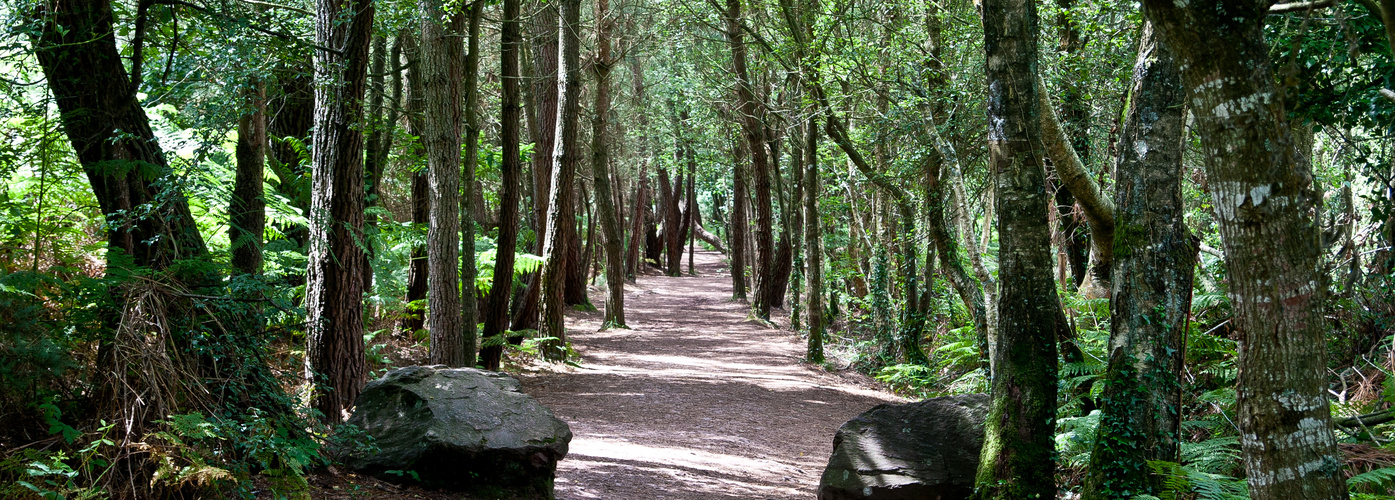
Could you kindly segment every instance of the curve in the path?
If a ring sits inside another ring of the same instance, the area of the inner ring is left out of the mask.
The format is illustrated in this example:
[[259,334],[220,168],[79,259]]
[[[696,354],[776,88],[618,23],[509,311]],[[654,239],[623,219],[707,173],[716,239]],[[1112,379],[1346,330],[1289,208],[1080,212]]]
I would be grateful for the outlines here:
[[641,276],[638,285],[626,285],[626,317],[632,329],[598,332],[601,313],[568,315],[569,335],[581,355],[580,368],[523,375],[524,388],[569,423],[574,434],[569,455],[558,466],[557,493],[559,499],[811,499],[830,451],[834,431],[845,421],[879,403],[898,400],[859,374],[835,374],[801,362],[804,342],[792,332],[765,328],[746,319],[747,305],[731,302],[730,279],[718,253],[698,252],[696,277]]

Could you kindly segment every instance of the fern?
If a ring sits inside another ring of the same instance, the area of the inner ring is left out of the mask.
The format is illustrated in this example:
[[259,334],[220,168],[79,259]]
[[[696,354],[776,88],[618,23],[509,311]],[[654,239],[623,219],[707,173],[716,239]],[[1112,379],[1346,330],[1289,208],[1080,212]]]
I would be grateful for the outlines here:
[[1387,468],[1375,469],[1352,477],[1347,480],[1348,487],[1355,492],[1363,491],[1381,493],[1390,493],[1392,488],[1395,488],[1395,467],[1385,467]]
[[1240,460],[1240,451],[1239,438],[1235,436],[1226,436],[1193,443],[1184,441],[1181,446],[1181,458],[1191,469],[1201,472],[1219,474],[1233,471]]
[[1164,489],[1160,498],[1164,500],[1178,500],[1189,497],[1193,493],[1198,500],[1249,500],[1248,487],[1244,480],[1223,475],[1199,471],[1190,466],[1164,461],[1150,461],[1149,465],[1163,480]]

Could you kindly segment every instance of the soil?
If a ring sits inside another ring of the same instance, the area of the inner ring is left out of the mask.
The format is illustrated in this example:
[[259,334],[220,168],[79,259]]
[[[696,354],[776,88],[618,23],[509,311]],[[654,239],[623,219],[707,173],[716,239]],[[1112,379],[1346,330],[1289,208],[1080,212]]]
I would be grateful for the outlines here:
[[[839,425],[878,404],[903,401],[860,373],[804,363],[805,340],[782,323],[788,313],[776,313],[777,326],[750,319],[748,304],[732,301],[731,278],[720,253],[697,252],[693,276],[667,277],[651,269],[634,284],[626,284],[625,309],[628,328],[599,331],[604,311],[568,313],[569,340],[581,356],[574,366],[537,363],[506,368],[522,382],[524,391],[538,399],[569,425],[574,435],[568,456],[557,465],[556,493],[558,500],[623,500],[812,499]],[[344,471],[332,470],[311,476],[312,498],[459,499],[471,497],[407,485],[395,485]],[[605,291],[593,288],[590,300],[604,308]],[[845,362],[831,362],[828,366],[847,366]]]
[[[796,333],[748,319],[749,305],[732,301],[731,279],[719,253],[696,253],[695,277],[641,276],[636,284],[626,286],[625,309],[629,329],[598,331],[603,315],[600,311],[569,315],[570,340],[581,355],[579,367],[519,374],[525,391],[539,399],[570,425],[574,435],[567,458],[559,463],[556,486],[558,499],[812,499],[839,425],[879,403],[904,401],[880,389],[876,381],[852,371],[828,372],[824,367],[802,363],[806,342]],[[594,291],[595,304],[603,304],[603,293]]]

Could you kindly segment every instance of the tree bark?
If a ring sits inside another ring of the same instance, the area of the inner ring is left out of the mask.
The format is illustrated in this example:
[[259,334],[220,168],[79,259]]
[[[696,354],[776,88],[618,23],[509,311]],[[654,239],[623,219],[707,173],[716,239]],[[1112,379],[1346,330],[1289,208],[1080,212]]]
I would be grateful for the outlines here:
[[731,251],[730,258],[733,289],[733,299],[742,302],[747,301],[747,284],[745,271],[747,259],[747,234],[748,230],[746,164],[748,147],[744,141],[734,141],[733,154],[733,201],[732,216],[729,223],[728,234]]
[[504,340],[502,336],[509,327],[509,300],[512,294],[518,228],[519,180],[521,168],[520,145],[520,122],[521,116],[519,52],[522,43],[519,0],[505,0],[503,4],[500,57],[502,94],[501,113],[501,137],[503,158],[501,167],[500,218],[493,282],[490,289],[488,305],[484,312],[484,347],[480,353],[485,369],[497,371],[500,365]]
[[636,180],[636,189],[631,220],[631,230],[626,259],[626,276],[632,282],[636,282],[641,260],[640,248],[644,233],[644,222],[647,217],[649,204],[648,171],[650,156],[648,130],[648,117],[643,79],[643,69],[638,57],[630,57],[629,61],[633,82],[633,97],[638,109],[638,131],[639,135],[637,149],[640,163],[639,174]]
[[581,156],[578,147],[578,129],[580,75],[579,60],[580,0],[561,0],[560,9],[557,95],[558,109],[556,120],[557,140],[553,150],[552,191],[549,206],[543,256],[545,260],[542,272],[542,291],[540,337],[556,339],[545,344],[543,354],[546,359],[560,361],[566,358],[565,346],[567,339],[565,326],[563,294],[567,271],[566,266],[567,228],[572,228],[572,221],[563,219],[572,203],[573,183]]
[[1132,498],[1139,494],[1162,495],[1162,482],[1146,463],[1153,460],[1180,461],[1181,374],[1185,355],[1185,344],[1197,247],[1185,224],[1181,185],[1185,119],[1183,108],[1185,92],[1170,53],[1159,44],[1151,24],[1145,23],[1134,68],[1131,100],[1121,132],[1121,147],[1115,188],[1120,236],[1114,243],[1114,278],[1111,301],[1112,331],[1099,431],[1082,491],[1083,499]]
[[[682,183],[682,176],[680,170],[677,181],[677,185],[671,180],[667,169],[660,167],[659,172],[659,180],[664,214],[662,235],[664,244],[665,258],[665,271],[668,276],[679,276],[681,262],[680,209],[679,190]],[[681,164],[683,149],[676,139],[675,144],[675,164]]]
[[609,16],[609,0],[597,0],[595,11],[597,22],[596,57],[593,68],[596,75],[595,106],[592,127],[592,172],[598,213],[604,240],[605,275],[608,294],[602,328],[617,327],[626,327],[624,311],[624,244],[622,231],[611,183],[610,162],[607,125],[610,113],[610,72],[616,61],[611,57],[610,36],[613,19]]
[[747,52],[744,40],[740,0],[727,0],[725,13],[726,35],[731,49],[733,70],[736,81],[736,98],[743,131],[751,158],[752,174],[754,178],[756,209],[756,249],[757,253],[755,301],[753,305],[753,314],[763,320],[768,320],[775,295],[773,273],[774,244],[772,232],[772,196],[770,183],[769,160],[763,135],[763,127],[760,111],[756,102],[747,68]]
[[[204,256],[207,251],[180,187],[165,193],[160,186],[170,181],[172,173],[136,96],[136,91],[117,51],[111,0],[57,0],[34,9],[34,15],[41,24],[41,31],[33,40],[34,49],[58,107],[64,129],[93,190],[101,210],[108,220],[108,265],[116,264],[116,251],[131,256],[134,265],[162,269],[177,259]],[[139,212],[141,217],[126,217]]]
[[460,178],[462,118],[461,86],[464,69],[463,37],[468,29],[463,5],[455,5],[449,13],[441,0],[418,0],[421,40],[425,131],[420,138],[427,153],[430,206],[427,243],[429,279],[427,322],[431,340],[429,363],[457,367],[465,366],[466,356],[461,320],[459,267],[460,237]]
[[805,230],[805,256],[807,283],[808,336],[806,358],[810,363],[821,363],[825,361],[823,342],[826,334],[822,253],[821,216],[818,206],[818,200],[821,184],[818,169],[818,153],[819,127],[817,117],[811,116],[807,125],[806,140],[806,156],[804,212]]
[[[556,2],[547,2],[542,5],[531,24],[533,56],[533,89],[531,93],[534,102],[530,109],[537,114],[531,118],[535,124],[533,140],[534,144],[532,170],[535,232],[534,253],[541,255],[543,251],[543,242],[546,232],[548,203],[550,199],[553,152],[556,134],[557,94],[556,90],[558,61],[558,11]],[[514,331],[539,329],[541,290],[540,272],[529,274],[525,291],[515,309],[511,324]]]
[[[405,301],[408,305],[400,326],[402,333],[410,338],[425,328],[426,321],[423,303],[428,297],[428,281],[429,273],[427,245],[413,245],[410,256]],[[401,37],[405,55],[409,65],[406,71],[407,91],[405,107],[407,118],[407,131],[410,136],[419,138],[425,136],[424,111],[425,104],[419,41],[414,35]],[[430,198],[428,173],[424,168],[411,173],[411,191],[410,196],[412,223],[414,227],[425,227],[429,224]],[[423,144],[419,139],[408,142],[414,157],[424,156]]]
[[364,253],[360,245],[364,221],[363,108],[369,47],[375,10],[371,0],[316,0],[315,43],[321,47],[339,47],[339,52],[315,50],[316,80],[310,218],[310,246],[306,296],[307,326],[306,378],[316,388],[313,404],[328,422],[339,422],[358,396],[366,375],[363,335],[362,305]]
[[1059,180],[1079,203],[1089,223],[1092,246],[1088,274],[1080,286],[1082,294],[1091,297],[1101,297],[1109,290],[1115,224],[1114,217],[1115,208],[1113,200],[1103,192],[1096,181],[1090,176],[1067,135],[1064,127],[1056,115],[1044,82],[1038,75],[1036,79],[1040,125],[1046,149]]
[[[390,122],[384,122],[384,110],[385,90],[384,85],[388,55],[386,36],[382,34],[374,34],[370,46],[371,57],[368,72],[368,103],[366,113],[367,135],[365,139],[365,177],[366,190],[365,207],[370,208],[378,205],[382,193],[379,184],[388,154],[387,147],[383,142],[384,132]],[[365,236],[364,245],[369,265],[364,266],[364,294],[371,294],[374,282],[372,263],[375,250],[372,237],[378,231],[378,218],[376,214],[366,210],[365,217]],[[392,65],[397,66],[398,62],[394,60]]]
[[235,150],[236,160],[236,172],[229,209],[229,237],[232,267],[243,274],[261,274],[263,258],[263,234],[265,226],[264,170],[267,145],[266,93],[264,84],[258,77],[249,82],[245,95],[250,111],[240,117],[238,125],[238,139]]
[[461,176],[462,194],[459,207],[461,220],[462,258],[460,263],[462,340],[464,355],[463,366],[475,368],[479,346],[479,295],[476,284],[477,266],[475,247],[476,223],[475,211],[471,205],[478,193],[476,174],[479,142],[478,91],[478,80],[480,53],[480,28],[485,2],[481,0],[474,0],[467,6],[468,24],[468,48],[464,63],[464,133],[465,148]]
[[1172,50],[1187,88],[1203,150],[1208,183],[1224,246],[1236,329],[1240,332],[1238,398],[1242,451],[1251,497],[1257,500],[1284,499],[1346,499],[1348,495],[1342,471],[1343,457],[1336,446],[1326,392],[1327,383],[1324,353],[1326,322],[1322,315],[1328,287],[1318,265],[1321,259],[1320,231],[1311,213],[1321,202],[1307,158],[1295,148],[1283,102],[1279,99],[1262,29],[1269,2],[1247,1],[1177,3],[1159,0],[1143,1],[1146,16],[1155,26],[1162,44]]
[[987,420],[974,498],[982,500],[1056,497],[1054,443],[1057,390],[1057,354],[1054,336],[1058,310],[1050,251],[1050,230],[1047,219],[1049,198],[1044,189],[1044,169],[1035,145],[1040,143],[1037,128],[1035,75],[1038,56],[1038,23],[1035,2],[1027,0],[984,0],[982,6],[988,88],[988,134],[989,168],[995,175],[1000,250],[997,343],[989,348],[993,359],[992,402]]

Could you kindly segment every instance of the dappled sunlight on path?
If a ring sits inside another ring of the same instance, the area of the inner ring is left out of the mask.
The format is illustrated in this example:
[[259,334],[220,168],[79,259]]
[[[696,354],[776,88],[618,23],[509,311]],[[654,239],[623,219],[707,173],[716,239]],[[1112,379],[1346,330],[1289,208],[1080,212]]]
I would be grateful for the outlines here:
[[[526,389],[570,424],[574,435],[569,456],[559,464],[557,484],[558,499],[723,499],[812,498],[838,426],[876,404],[901,400],[876,388],[866,377],[853,373],[829,373],[818,367],[800,363],[804,342],[792,332],[766,328],[746,319],[747,305],[730,301],[730,280],[717,253],[701,252],[697,254],[697,277],[640,276],[639,284],[626,286],[626,317],[632,329],[598,332],[601,313],[576,313],[568,317],[569,336],[582,356],[580,368],[520,375]],[[600,306],[604,295],[593,291],[593,299]]]

